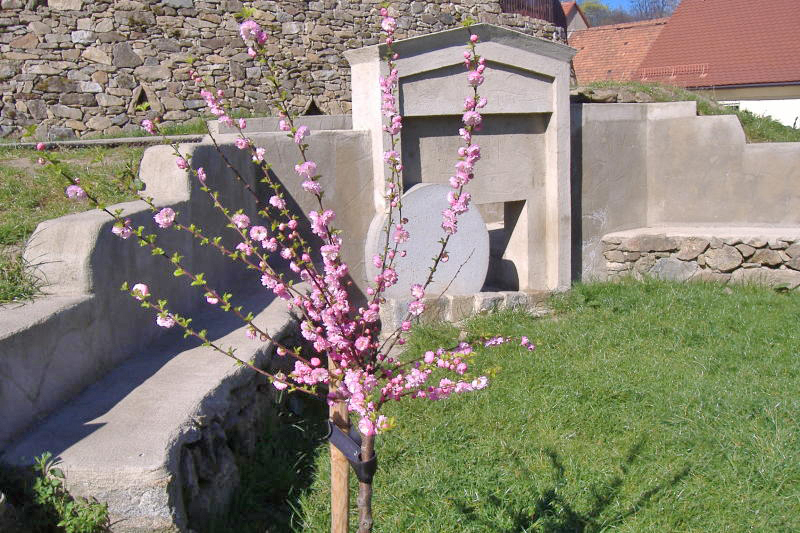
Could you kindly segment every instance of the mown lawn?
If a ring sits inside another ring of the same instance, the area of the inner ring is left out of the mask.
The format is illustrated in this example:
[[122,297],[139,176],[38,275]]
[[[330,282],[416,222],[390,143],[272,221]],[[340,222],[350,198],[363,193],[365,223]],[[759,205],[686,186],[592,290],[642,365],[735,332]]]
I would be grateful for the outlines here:
[[[21,248],[40,222],[67,214],[92,209],[87,201],[68,200],[64,195],[65,181],[48,167],[41,167],[36,162],[40,154],[32,149],[22,149],[0,146],[0,304],[30,298],[36,294],[41,283],[37,281],[35,265],[24,264],[20,256]],[[132,199],[132,194],[119,190],[113,178],[129,166],[135,172],[138,168],[143,151],[141,147],[93,148],[65,149],[58,152],[57,157],[68,164],[71,171],[81,179],[81,183],[109,204]]]
[[[400,427],[378,439],[379,471],[375,480],[375,532],[655,532],[787,532],[800,530],[800,294],[781,294],[762,288],[651,282],[580,285],[552,302],[556,312],[552,318],[534,319],[522,312],[505,312],[474,318],[466,328],[472,336],[488,334],[528,335],[539,345],[533,353],[511,345],[484,351],[477,362],[482,371],[494,374],[489,390],[439,402],[413,401],[392,405],[388,414],[396,416]],[[328,447],[317,448],[315,481],[299,499],[296,531],[328,532]],[[449,325],[425,330],[412,345],[417,349],[454,342],[459,331]]]

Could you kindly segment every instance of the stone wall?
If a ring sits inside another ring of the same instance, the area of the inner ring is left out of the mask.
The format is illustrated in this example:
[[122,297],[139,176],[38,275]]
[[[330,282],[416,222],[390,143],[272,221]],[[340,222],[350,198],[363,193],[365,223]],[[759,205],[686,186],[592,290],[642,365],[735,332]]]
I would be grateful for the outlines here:
[[[292,102],[299,111],[307,110],[312,102],[325,115],[350,112],[349,66],[341,52],[378,43],[379,3],[365,0],[256,0],[248,2],[227,0],[2,0],[0,15],[0,136],[20,136],[27,127],[35,126],[38,138],[82,136],[94,133],[117,134],[137,127],[141,120],[149,116],[162,116],[168,124],[202,115],[203,103],[189,80],[190,58],[198,58],[194,65],[215,87],[226,89],[233,107],[263,114],[270,113],[270,103],[265,97],[263,69],[247,56],[233,15],[246,6],[256,10],[254,18],[270,30],[269,49],[276,62],[297,65],[282,69],[279,77],[287,89],[297,94]],[[520,15],[501,13],[499,0],[458,0],[450,2],[393,2],[391,10],[398,19],[398,39],[452,28],[467,14],[480,21],[503,25],[533,35],[562,42],[562,32],[552,24]],[[144,102],[151,104],[148,111],[136,110]]]
[[751,231],[744,231],[737,237],[720,237],[687,233],[682,235],[655,233],[651,230],[638,233],[634,231],[607,235],[602,238],[608,280],[614,280],[629,276],[639,279],[646,276],[675,281],[708,281],[763,284],[777,288],[796,289],[800,284],[800,232],[787,229],[782,234],[772,231],[760,235]]

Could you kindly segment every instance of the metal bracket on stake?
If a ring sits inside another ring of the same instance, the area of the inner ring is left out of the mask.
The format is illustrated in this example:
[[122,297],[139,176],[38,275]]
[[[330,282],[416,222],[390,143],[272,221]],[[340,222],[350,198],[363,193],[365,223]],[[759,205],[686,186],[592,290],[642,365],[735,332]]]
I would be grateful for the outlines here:
[[351,465],[359,481],[365,483],[371,483],[377,467],[377,457],[374,453],[371,459],[362,462],[360,455],[361,449],[361,437],[358,431],[351,427],[348,435],[346,434],[335,424],[328,419],[329,431],[325,438],[339,450],[345,457]]

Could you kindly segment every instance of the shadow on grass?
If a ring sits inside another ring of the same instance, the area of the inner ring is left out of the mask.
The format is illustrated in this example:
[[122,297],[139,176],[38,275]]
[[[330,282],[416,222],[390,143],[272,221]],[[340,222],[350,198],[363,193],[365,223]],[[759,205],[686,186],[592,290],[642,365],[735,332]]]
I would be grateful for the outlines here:
[[293,530],[299,498],[312,483],[315,475],[314,463],[315,453],[327,431],[327,406],[322,402],[297,394],[291,396],[271,417],[257,443],[254,457],[238,462],[241,478],[241,483],[234,496],[227,513],[202,529],[210,533],[283,533]]
[[510,518],[513,525],[503,529],[498,529],[497,524],[478,515],[472,505],[457,502],[458,509],[470,520],[485,527],[487,531],[502,533],[595,533],[621,524],[654,501],[667,489],[677,485],[691,470],[687,464],[670,477],[641,492],[635,500],[622,510],[610,515],[605,514],[609,508],[619,497],[628,477],[630,467],[637,461],[645,442],[640,440],[631,448],[619,469],[619,473],[591,487],[592,501],[588,511],[581,512],[562,496],[562,489],[567,483],[564,466],[558,454],[552,449],[544,450],[550,460],[554,473],[554,482],[551,488],[541,491],[533,504],[534,510],[532,515],[525,509],[518,509],[510,501],[502,501],[494,495],[488,497],[489,506]]

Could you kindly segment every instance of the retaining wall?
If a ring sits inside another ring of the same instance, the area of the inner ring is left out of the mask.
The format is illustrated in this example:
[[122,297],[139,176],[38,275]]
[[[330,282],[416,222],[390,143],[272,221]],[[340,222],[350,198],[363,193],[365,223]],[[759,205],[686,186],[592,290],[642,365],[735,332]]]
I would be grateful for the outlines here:
[[800,143],[748,143],[736,115],[697,116],[694,101],[650,104],[573,104],[572,108],[573,274],[574,279],[606,278],[606,266],[602,239],[605,234],[631,229],[683,226],[687,235],[700,230],[710,237],[733,238],[738,235],[709,233],[708,228],[739,228],[738,233],[748,235],[769,228],[796,229],[800,224],[800,212],[796,207],[800,201]]
[[[268,50],[277,64],[292,63],[292,68],[279,67],[279,78],[287,89],[297,94],[292,102],[297,111],[307,110],[312,101],[323,114],[338,114],[350,112],[350,70],[342,52],[379,42],[379,3],[339,0],[256,0],[248,2],[232,0],[3,0],[0,21],[0,136],[19,135],[29,126],[35,126],[37,138],[82,136],[94,133],[113,134],[139,128],[139,123],[146,117],[162,116],[166,125],[203,115],[203,103],[194,84],[189,81],[190,57],[199,59],[193,66],[215,87],[226,89],[232,107],[264,114],[271,113],[269,100],[265,97],[264,69],[247,56],[234,15],[246,6],[256,9],[254,18],[271,32]],[[454,28],[466,14],[482,22],[498,24],[535,36],[565,42],[560,29],[547,22],[516,14],[502,13],[499,0],[463,0],[451,2],[393,2],[390,9],[398,19],[397,39]],[[138,111],[137,104],[149,102],[150,111]]]

